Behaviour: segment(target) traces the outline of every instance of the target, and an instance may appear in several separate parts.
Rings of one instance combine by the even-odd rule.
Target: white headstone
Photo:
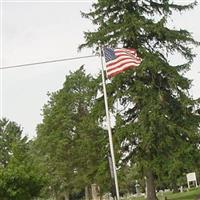
[[[100,200],[100,187],[96,184],[92,184],[91,187],[92,196],[92,200]]]
[[[195,182],[196,187],[198,187],[197,182],[196,176],[195,172],[190,173],[186,174],[188,186],[189,189],[190,187],[190,182]]]

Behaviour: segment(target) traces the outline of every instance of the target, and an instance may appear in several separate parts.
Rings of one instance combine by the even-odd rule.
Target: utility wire
[[[0,69],[4,70],[5,69],[9,69],[18,68],[31,66],[35,65],[44,64],[51,63],[60,62],[74,60],[82,59],[84,58],[97,57],[97,55],[90,55],[90,56],[74,57],[70,58],[66,58],[54,60],[50,60],[38,62],[30,63],[23,64],[10,66],[1,67]]]

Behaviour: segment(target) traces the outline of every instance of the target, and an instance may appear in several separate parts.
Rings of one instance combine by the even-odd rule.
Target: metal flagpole
[[[112,137],[111,126],[110,116],[108,108],[108,104],[107,97],[106,87],[104,73],[103,61],[102,54],[102,49],[100,48],[101,65],[102,67],[102,79],[103,87],[104,99],[106,114],[107,124],[109,140],[110,151],[112,163],[112,167],[113,171],[115,185],[116,195],[117,200],[119,200],[119,190],[117,177],[116,168],[114,152],[113,145]]]

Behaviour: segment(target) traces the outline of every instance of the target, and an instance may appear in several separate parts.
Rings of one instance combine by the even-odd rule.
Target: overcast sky
[[[77,53],[77,46],[84,42],[83,31],[92,30],[94,26],[87,20],[82,18],[80,14],[80,10],[87,11],[91,8],[91,1],[67,1],[37,2],[27,0],[26,1],[7,1],[0,2],[2,7],[1,32],[2,41],[1,48],[1,62],[2,66],[7,66],[42,61],[79,56],[92,55],[92,49],[86,49]],[[98,57],[79,60],[41,65],[24,68],[1,70],[1,116],[6,117],[11,120],[15,121],[23,127],[24,133],[30,137],[35,136],[35,129],[37,124],[41,122],[41,109],[48,99],[47,92],[52,92],[57,90],[62,87],[66,74],[77,69],[84,63],[88,73],[96,74],[100,69],[100,61]],[[192,32],[195,39],[200,40],[200,29],[198,21],[200,18],[200,5],[196,9],[182,15],[175,15],[173,23],[176,28],[185,28]],[[191,89],[191,93],[195,98],[200,96],[200,68],[198,64],[200,61],[200,47],[194,50],[198,54],[192,66],[192,70],[186,75],[193,80],[193,86]]]

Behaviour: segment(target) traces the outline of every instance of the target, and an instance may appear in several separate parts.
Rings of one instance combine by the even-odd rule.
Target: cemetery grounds
[[[188,191],[180,193],[175,193],[169,192],[163,194],[165,195],[158,194],[157,197],[158,195],[158,200],[200,200],[200,188],[194,188],[196,189],[191,189]],[[145,200],[145,198],[143,197],[139,197],[137,198],[131,198],[126,200]]]

